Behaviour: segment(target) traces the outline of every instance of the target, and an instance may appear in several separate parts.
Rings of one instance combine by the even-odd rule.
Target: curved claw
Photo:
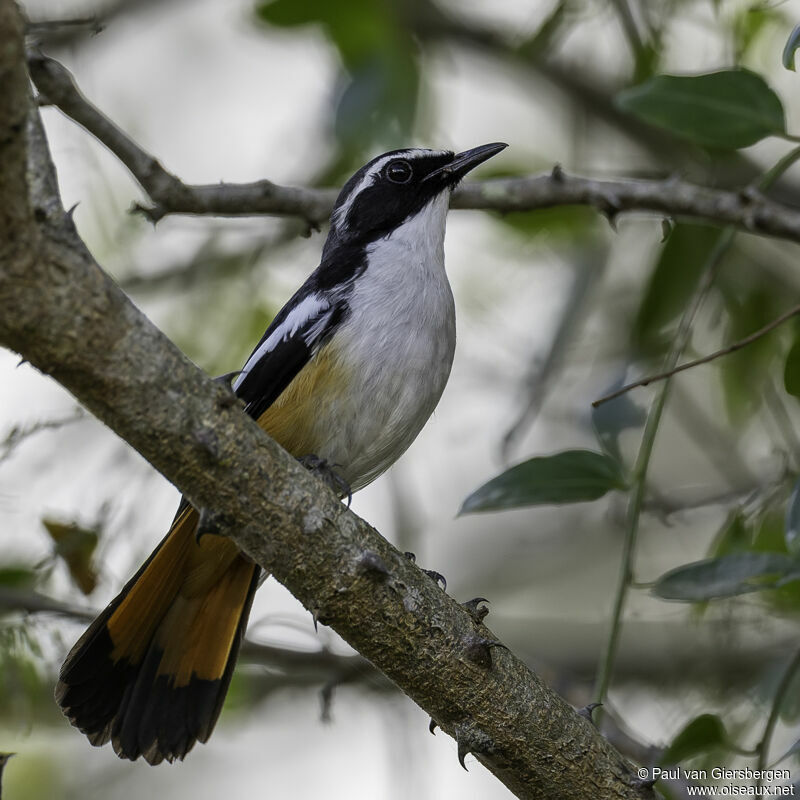
[[[441,585],[442,590],[446,591],[447,586],[447,582],[445,577],[440,573],[436,571],[432,570],[423,569],[422,571],[427,575],[433,579],[437,584]]]
[[[482,597],[476,597],[461,604],[476,623],[477,624],[481,624],[489,612],[489,609],[481,605],[482,604],[491,602]]]

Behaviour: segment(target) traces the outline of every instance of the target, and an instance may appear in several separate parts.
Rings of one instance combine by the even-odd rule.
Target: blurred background
[[[600,177],[683,177],[709,185],[739,187],[752,182],[790,148],[777,138],[740,151],[704,149],[629,115],[614,101],[617,93],[658,73],[700,73],[741,64],[763,75],[785,103],[788,131],[800,133],[798,77],[781,66],[781,50],[800,14],[800,3],[741,0],[436,0],[281,0],[29,1],[23,3],[43,50],[68,66],[86,96],[172,172],[189,183],[270,179],[283,184],[336,186],[380,151],[410,144],[460,150],[495,140],[510,148],[473,176],[526,175],[553,169]],[[447,225],[447,265],[456,298],[459,342],[453,374],[437,412],[412,448],[390,472],[354,498],[353,508],[423,566],[443,572],[455,599],[489,598],[491,629],[575,707],[592,701],[612,628],[612,612],[631,514],[631,491],[612,490],[596,501],[457,515],[467,495],[514,463],[571,449],[603,451],[631,474],[658,386],[637,390],[592,412],[591,401],[624,382],[659,370],[721,234],[716,227],[635,212],[610,223],[589,208],[565,207],[516,215],[454,210]],[[95,749],[59,715],[51,696],[58,665],[85,625],[85,613],[108,602],[162,536],[172,518],[179,494],[136,453],[81,410],[66,392],[7,351],[0,356],[0,750],[17,752],[2,776],[7,798],[210,798],[255,791],[271,797],[502,798],[511,796],[471,755],[463,772],[452,739],[428,734],[426,715],[363,663],[326,627],[315,632],[310,615],[273,579],[257,596],[243,657],[216,733],[181,764],[155,768],[118,761],[109,747]],[[709,556],[793,553],[785,521],[800,467],[800,416],[791,369],[797,369],[799,328],[790,323],[745,350],[674,378],[657,431],[635,534],[637,541],[604,721],[615,745],[649,764],[689,726],[691,764],[749,764],[774,713],[766,763],[777,761],[798,739],[800,679],[786,671],[798,645],[799,583],[754,592],[752,584],[711,601],[701,590],[670,603],[653,586],[665,572]],[[238,369],[274,313],[316,265],[325,234],[290,219],[168,216],[154,227],[129,207],[147,199],[118,160],[57,110],[42,110],[65,201],[92,253],[150,318],[211,375]],[[794,244],[740,234],[722,256],[717,277],[694,322],[685,358],[703,355],[759,329],[796,302],[800,281]],[[800,175],[789,170],[772,195],[800,205]],[[780,766],[800,770],[792,755]]]

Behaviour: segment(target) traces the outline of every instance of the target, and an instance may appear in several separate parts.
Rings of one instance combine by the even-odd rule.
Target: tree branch
[[[0,344],[17,351],[45,374],[49,374],[138,451],[172,482],[252,559],[274,574],[320,621],[331,626],[419,704],[459,743],[460,757],[470,752],[521,798],[652,798],[652,789],[638,785],[629,765],[593,728],[506,649],[492,648],[494,636],[364,521],[352,513],[242,412],[230,391],[201,372],[138,311],[92,259],[67,215],[51,213],[58,198],[41,192],[53,183],[48,152],[40,148],[38,112],[29,103],[22,45],[22,27],[14,0],[0,0],[0,228],[0,272]],[[24,178],[32,181],[30,197]],[[27,138],[24,121],[30,112]]]
[[[613,221],[622,212],[647,211],[674,217],[685,217],[734,226],[741,230],[800,242],[800,209],[769,199],[752,186],[738,192],[703,187],[674,177],[663,180],[598,180],[567,175],[557,166],[551,174],[464,184],[457,189],[452,198],[452,208],[491,210],[503,213],[529,211],[566,205],[585,205],[593,207]],[[316,227],[327,221],[337,190],[281,186],[265,180],[242,184],[223,183],[204,185],[185,184],[140,147],[82,96],[68,71],[56,61],[37,53],[27,57],[31,73],[43,99],[59,108],[97,138],[118,156],[151,199],[152,205],[137,208],[155,223],[168,214],[212,214],[226,216],[263,214],[297,216]]]
[[[734,343],[705,356],[682,364],[666,371],[643,378],[625,385],[619,389],[592,402],[592,406],[595,407],[612,400],[638,387],[645,387],[652,383],[667,379],[678,373],[712,361],[741,349],[763,337],[790,319],[800,314],[800,305],[796,305],[766,325],[744,338]]]

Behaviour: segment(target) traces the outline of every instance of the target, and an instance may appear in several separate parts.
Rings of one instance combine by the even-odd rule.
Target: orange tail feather
[[[151,764],[183,758],[197,741],[205,742],[210,736],[220,712],[232,674],[260,572],[257,566],[245,560],[230,541],[209,535],[195,542],[198,514],[188,506],[179,511],[169,533],[131,581],[90,626],[65,659],[55,696],[67,717],[97,746],[111,741],[118,756],[134,760],[141,755]]]

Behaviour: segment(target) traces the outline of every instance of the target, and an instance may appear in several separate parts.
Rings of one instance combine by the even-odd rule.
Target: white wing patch
[[[304,342],[309,346],[324,330],[333,312],[329,301],[318,294],[312,294],[303,299],[298,305],[291,309],[280,325],[267,337],[250,357],[244,366],[242,371],[233,384],[233,390],[237,390],[249,371],[268,353],[275,349],[278,344],[286,341],[293,337],[313,318],[320,317],[303,334]],[[330,313],[319,315],[326,310]]]

